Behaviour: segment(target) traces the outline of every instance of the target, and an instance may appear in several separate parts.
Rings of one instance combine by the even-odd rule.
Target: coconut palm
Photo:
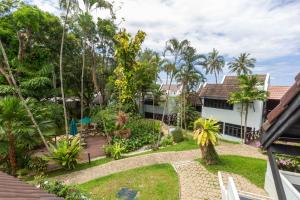
[[[7,96],[0,100],[0,129],[3,133],[7,139],[8,143],[8,156],[11,169],[11,174],[15,176],[17,168],[16,153],[16,140],[15,131],[20,130],[22,126],[23,123],[17,122],[27,117],[26,112],[20,101],[17,97],[11,96]]]
[[[203,64],[204,69],[206,70],[206,74],[214,74],[216,83],[217,85],[218,81],[217,79],[219,74],[221,72],[222,72],[225,65],[225,60],[223,56],[219,55],[219,52],[215,49],[213,49],[213,51],[209,53],[205,60]]]
[[[237,75],[248,74],[252,74],[252,70],[255,66],[256,59],[254,58],[250,58],[249,59],[250,55],[249,53],[242,53],[238,58],[234,58],[232,62],[230,62],[228,68],[229,66],[230,72],[238,73],[237,74]]]
[[[228,102],[232,104],[240,103],[242,106],[242,108],[241,112],[243,113],[245,109],[244,125],[243,135],[244,143],[246,138],[247,128],[248,112],[251,105],[254,106],[254,102],[257,101],[265,101],[267,98],[267,91],[266,91],[262,89],[263,85],[263,83],[259,81],[256,75],[241,75],[238,77],[239,81],[239,91],[232,93],[231,94]],[[241,117],[242,119],[242,114]],[[242,123],[241,126],[242,128]]]
[[[197,142],[200,147],[203,161],[208,165],[215,164],[218,162],[219,158],[217,153],[214,147],[217,144],[219,131],[220,131],[220,127],[217,120],[212,119],[208,119],[200,118],[194,122],[194,138]]]

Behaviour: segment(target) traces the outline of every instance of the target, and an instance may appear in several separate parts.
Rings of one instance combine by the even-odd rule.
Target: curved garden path
[[[86,169],[55,177],[55,179],[61,180],[67,184],[73,184],[71,183],[79,184],[115,173],[139,167],[163,163],[171,163],[179,177],[180,197],[181,200],[197,200],[202,199],[209,200],[221,199],[221,194],[217,175],[209,172],[198,162],[194,160],[200,157],[200,150],[188,150],[190,151],[166,152],[161,152],[137,156],[114,161],[104,164]],[[218,153],[222,155],[237,155],[257,158],[266,159],[265,155],[261,154],[257,148],[245,145],[237,144],[222,143],[216,147]],[[238,175],[222,172],[223,179],[226,185],[229,176],[233,177],[234,180],[239,191],[249,192],[265,196],[266,194],[264,190],[254,185],[244,178]]]

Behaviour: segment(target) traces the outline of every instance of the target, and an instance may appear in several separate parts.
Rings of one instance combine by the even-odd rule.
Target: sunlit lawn
[[[96,199],[103,199],[108,200],[117,199],[116,195],[118,191],[122,188],[128,188],[131,190],[137,190],[137,199],[142,200],[179,200],[179,181],[176,173],[171,165],[167,164],[160,164],[156,165],[139,168],[134,169],[123,172],[118,173],[97,179],[90,181],[79,186],[83,190],[90,193]]]
[[[265,175],[267,164],[266,160],[259,159],[247,157],[238,156],[230,155],[221,155],[220,158],[220,163],[217,165],[213,165],[207,166],[202,163],[200,159],[200,161],[206,168],[209,171],[213,173],[218,173],[216,172],[220,171],[228,172],[240,175],[246,178],[251,182],[262,189],[264,186]]]

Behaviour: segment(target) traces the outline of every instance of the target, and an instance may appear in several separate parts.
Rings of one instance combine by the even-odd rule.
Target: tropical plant
[[[122,144],[117,142],[118,143],[115,143],[111,146],[110,151],[111,151],[110,153],[112,157],[116,160],[121,159],[122,157],[122,153],[123,153],[125,149],[124,145],[123,147]]]
[[[218,155],[214,147],[217,144],[219,131],[220,131],[220,127],[217,121],[213,119],[209,119],[199,118],[194,123],[194,138],[197,142],[200,147],[202,155],[202,158],[205,164],[210,165],[218,163],[219,159]]]
[[[257,75],[241,75],[238,77],[239,83],[239,91],[231,93],[228,102],[231,104],[241,104],[242,109],[241,110],[241,120],[242,122],[243,112],[245,112],[244,123],[243,138],[243,142],[245,142],[246,138],[247,130],[248,114],[250,106],[254,106],[254,102],[257,101],[265,101],[267,98],[268,93],[263,88],[263,84],[262,82],[258,80]],[[241,124],[241,127],[243,127],[243,124]]]
[[[27,165],[27,168],[33,172],[36,173],[43,173],[47,170],[48,164],[48,162],[44,159],[40,157],[34,157],[30,159]]]
[[[11,171],[11,175],[15,175],[17,170],[17,166],[16,145],[16,136],[15,134],[20,131],[17,129],[24,129],[26,128],[22,126],[21,119],[28,117],[26,115],[26,114],[25,110],[20,101],[17,97],[12,96],[8,96],[0,100],[0,132],[5,135],[8,141],[8,154]]]
[[[256,59],[254,58],[250,58],[249,59],[250,55],[249,53],[243,53],[237,58],[233,58],[233,61],[229,63],[228,67],[230,70],[230,72],[233,72],[237,74],[238,75],[252,74],[252,70],[255,66]]]
[[[165,136],[161,139],[160,144],[160,146],[164,146],[162,147],[168,146],[173,144],[173,139],[172,135],[168,135],[166,136]]]
[[[79,156],[79,154],[81,150],[80,142],[80,138],[77,136],[72,139],[68,139],[68,138],[58,141],[56,145],[50,145],[50,155],[46,156],[45,159],[48,160],[52,160],[63,167],[64,168],[70,170],[75,168],[77,164],[77,160]]]
[[[209,53],[207,57],[205,57],[205,61],[203,62],[203,66],[206,71],[206,74],[214,74],[215,78],[216,84],[218,83],[218,76],[220,72],[222,72],[225,65],[225,60],[223,56],[219,55],[219,52],[215,49],[213,49],[212,52]]]
[[[173,141],[176,143],[182,142],[184,140],[183,131],[182,129],[178,128],[173,131],[172,132]]]

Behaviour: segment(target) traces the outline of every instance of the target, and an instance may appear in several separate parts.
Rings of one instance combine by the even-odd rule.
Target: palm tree
[[[16,153],[16,142],[14,130],[19,130],[23,123],[18,123],[18,121],[27,117],[23,106],[18,98],[13,96],[7,96],[0,100],[0,129],[2,129],[8,141],[8,153],[9,161],[11,169],[11,174],[15,176],[17,168]]]
[[[219,158],[217,153],[214,147],[217,143],[218,136],[220,128],[220,127],[217,120],[212,119],[208,119],[200,118],[194,122],[194,139],[198,141],[197,142],[200,147],[202,155],[202,158],[206,165],[210,165],[215,164],[218,162]]]
[[[219,52],[215,49],[213,49],[213,51],[209,53],[203,64],[204,69],[206,70],[206,74],[214,74],[216,83],[217,85],[218,81],[217,78],[220,72],[222,72],[225,65],[225,61],[224,57],[219,55]]]
[[[178,39],[174,38],[173,38],[166,42],[166,46],[163,55],[165,56],[169,53],[173,58],[173,62],[169,62],[168,65],[167,63],[163,69],[167,74],[167,79],[166,84],[168,87],[165,101],[162,118],[162,122],[163,122],[166,110],[169,106],[169,92],[174,78],[177,72],[177,70],[179,67],[180,61],[181,63],[182,59],[183,50],[191,43],[187,40],[179,41]],[[169,85],[168,84],[168,79],[170,76],[170,80]]]
[[[75,0],[59,0],[60,7],[61,9],[65,9],[65,12],[63,30],[61,41],[60,52],[59,64],[60,78],[60,84],[62,99],[63,104],[64,114],[65,127],[66,137],[68,137],[68,121],[67,114],[65,97],[64,93],[63,74],[63,68],[62,64],[63,58],[63,51],[65,35],[68,18],[69,13],[71,8],[78,4],[79,3]]]
[[[7,68],[10,80],[11,80],[11,87],[12,85],[15,89],[17,94],[21,100],[22,103],[25,109],[33,124],[38,133],[42,140],[47,150],[49,151],[49,147],[38,124],[28,105],[25,99],[22,94],[21,90],[16,81],[12,72],[12,70],[8,61],[8,57],[2,44],[1,38],[0,40],[0,48],[4,59],[3,61]]]
[[[229,63],[229,68],[231,73],[232,72],[237,73],[237,75],[248,74],[252,74],[252,70],[255,66],[256,59],[254,58],[250,58],[249,59],[250,55],[249,53],[242,53],[238,58],[234,58],[232,62]]]
[[[239,81],[239,86],[240,90],[231,94],[229,99],[229,103],[233,104],[236,103],[240,103],[245,110],[244,127],[243,138],[244,136],[244,143],[245,143],[247,131],[247,127],[248,113],[250,106],[250,105],[254,106],[254,102],[257,101],[265,101],[267,98],[267,91],[262,90],[263,83],[258,80],[256,75],[241,75],[238,77]],[[242,123],[241,126],[242,128]]]
[[[201,65],[203,63],[200,61],[203,57],[203,56],[196,53],[196,49],[192,47],[189,46],[184,49],[182,63],[178,72],[176,75],[176,80],[181,84],[182,88],[182,97],[181,101],[182,106],[181,123],[181,128],[183,123],[185,128],[187,127],[186,120],[186,103],[187,95],[199,85],[199,83],[204,81],[204,76],[201,72],[196,69],[196,67]]]

